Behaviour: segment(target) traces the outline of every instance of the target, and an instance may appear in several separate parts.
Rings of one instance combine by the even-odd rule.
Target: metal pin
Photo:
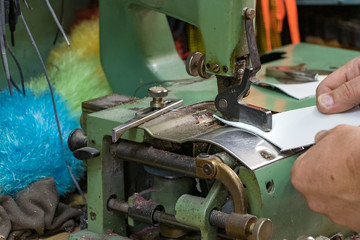
[[[1,0],[0,5],[0,14],[1,12],[0,21],[0,45],[2,58],[4,70],[5,70],[6,78],[7,80],[10,93],[11,96],[13,96],[13,94],[11,86],[11,80],[8,63],[6,54],[5,35],[5,9],[4,2],[5,1]]]
[[[33,9],[29,2],[27,0],[23,0],[24,3],[26,7],[27,8],[31,10]]]
[[[62,34],[64,38],[68,45],[69,47],[70,45],[70,43],[60,23],[58,20],[58,19],[49,1],[50,0],[45,0],[50,11],[54,19],[54,20]]]
[[[8,46],[7,45],[7,49],[12,57],[18,69],[21,81],[22,88],[22,92],[25,97],[26,93],[25,95],[24,79],[23,74],[20,63],[18,61],[14,53],[10,47]]]
[[[62,136],[59,119],[57,113],[56,107],[53,90],[47,72],[44,62],[42,58],[39,50],[34,39],[22,13],[20,13],[20,17],[29,36],[36,52],[41,63],[49,88],[51,95],[56,122],[60,140],[61,143],[64,156],[66,158],[66,152]],[[65,160],[66,166],[72,179],[82,198],[86,205],[87,203],[86,199],[77,181],[73,175],[71,169],[69,165],[66,161],[66,159]]]

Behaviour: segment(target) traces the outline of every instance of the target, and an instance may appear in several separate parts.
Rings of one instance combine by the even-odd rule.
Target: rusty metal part
[[[143,129],[152,137],[154,138],[163,140],[167,142],[178,143],[188,142],[189,141],[196,136],[199,136],[217,129],[222,127],[218,122],[213,116],[213,111],[216,111],[216,109],[213,102],[203,102],[191,105],[178,109],[175,111],[171,111],[162,115],[139,126],[138,128]]]
[[[112,210],[116,210],[124,213],[128,213],[129,205],[125,202],[123,202],[115,198],[110,198],[107,204],[107,207]]]
[[[162,108],[166,106],[166,103],[162,99],[168,95],[168,90],[165,88],[161,86],[156,86],[148,89],[148,95],[154,99],[150,102],[150,106],[153,108]]]
[[[150,199],[151,200],[147,200],[140,196],[136,196],[134,199],[133,203],[128,208],[128,216],[129,216],[140,221],[145,223],[154,224],[158,222],[154,218],[154,213],[160,211],[164,211],[164,208],[159,204]]]
[[[140,201],[136,201],[131,208],[128,203],[120,201],[120,200],[115,198],[111,198],[108,202],[107,207],[111,210],[119,211],[125,213],[130,217],[136,218],[138,220],[147,222],[151,219],[152,223],[162,223],[170,226],[179,227],[187,230],[194,231],[198,231],[198,229],[194,227],[187,225],[177,221],[174,215],[168,214],[164,212],[164,209],[152,201],[150,200]],[[136,202],[141,202],[141,204],[136,204]],[[134,207],[137,208],[139,209],[134,209]]]
[[[218,157],[200,154],[196,159],[196,176],[201,178],[210,179],[215,179],[221,181],[228,190],[233,199],[234,203],[234,212],[240,214],[246,214],[246,202],[245,191],[242,183],[240,179],[237,175],[231,168],[221,161]]]
[[[217,226],[226,229],[226,234],[233,237],[237,239],[266,240],[270,239],[272,235],[272,224],[270,220],[261,218],[259,220],[256,216],[248,214],[239,214],[233,213],[229,214],[216,210],[212,210],[210,217],[210,225]]]
[[[163,108],[157,109],[151,108],[151,107],[143,110],[143,111],[137,113],[134,118],[117,127],[113,128],[112,133],[112,140],[114,143],[117,142],[124,133],[131,128],[136,127],[167,112],[182,105],[183,101],[184,100],[178,99],[168,99],[164,101],[165,105]]]
[[[233,214],[229,214],[226,220],[226,224],[225,229],[227,234],[234,237],[239,238],[244,238],[247,236],[252,234],[252,231],[250,230],[251,226],[256,223],[257,219],[255,216],[247,214],[243,214],[243,215],[232,213]]]
[[[180,227],[185,229],[190,230],[198,231],[198,229],[194,227],[187,225],[177,221],[174,215],[168,214],[162,211],[156,211],[153,216],[154,220],[160,223],[167,224],[167,225]]]
[[[120,159],[136,162],[155,167],[194,177],[195,175],[196,164],[195,163],[195,158],[170,152],[157,149],[139,143],[124,141],[119,142],[121,143],[110,145],[110,152],[116,157]]]
[[[116,210],[128,214],[128,216],[143,222],[154,223],[160,223],[160,231],[168,237],[182,236],[189,231],[198,231],[199,229],[182,223],[176,220],[175,216],[170,214],[165,213],[163,208],[151,200],[140,199],[139,201],[135,200],[133,205],[129,207],[128,203],[119,200],[115,198],[111,198],[108,202],[107,207],[111,210]],[[272,234],[272,222],[268,219],[259,219],[255,216],[248,214],[238,214],[234,213],[228,214],[214,209],[210,214],[209,222],[212,225],[226,230],[226,235],[236,238],[256,240],[269,240]],[[251,238],[247,237],[251,236]]]
[[[252,71],[253,77],[259,71],[261,67],[261,63],[256,42],[254,27],[253,18],[251,17],[255,15],[255,11],[251,8],[247,8],[246,10],[245,8],[245,15],[249,15],[250,16],[245,19],[245,27],[247,40],[250,56],[252,66],[250,67],[254,70]]]

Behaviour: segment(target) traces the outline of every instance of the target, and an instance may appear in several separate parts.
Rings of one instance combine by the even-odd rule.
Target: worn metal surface
[[[145,123],[139,126],[140,129],[144,129],[151,137],[163,140],[180,143],[186,142],[195,136],[201,135],[205,133],[221,127],[213,116],[213,112],[216,111],[215,107],[213,102],[202,102],[193,105],[187,106],[183,108],[176,110],[172,111],[152,120]]]
[[[193,177],[195,176],[196,164],[195,158],[153,148],[154,147],[143,145],[138,143],[123,141],[117,144],[113,144],[110,148],[110,153],[115,157],[121,159],[128,160],[163,169]]]
[[[163,114],[176,108],[181,106],[183,102],[181,99],[167,99],[164,103],[164,107],[159,109],[155,108],[148,108],[143,110],[144,112],[139,114],[135,114],[134,118],[112,129],[112,140],[114,143],[118,141],[123,134],[128,130],[132,128],[136,127],[142,124]]]
[[[201,178],[210,179],[215,179],[221,182],[227,189],[232,197],[234,204],[234,212],[240,214],[246,214],[247,210],[246,209],[247,206],[245,193],[243,185],[240,179],[234,171],[230,167],[225,164],[217,157],[203,154],[200,154],[196,159],[196,176]]]
[[[229,127],[224,127],[215,130],[211,132],[198,137],[194,137],[193,141],[201,141],[210,143],[220,147],[226,151],[234,157],[237,161],[251,170],[257,169],[281,160],[293,155],[298,151],[293,151],[280,152],[278,148],[268,142],[257,136],[246,132],[240,129]]]
[[[120,105],[124,104],[138,101],[138,99],[137,98],[124,95],[116,94],[111,94],[109,95],[97,98],[82,102],[82,109],[87,109],[85,110],[94,112],[114,107]]]

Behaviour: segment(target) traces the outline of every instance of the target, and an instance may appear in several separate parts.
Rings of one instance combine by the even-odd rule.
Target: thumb
[[[359,77],[344,83],[335,89],[331,91],[318,96],[317,101],[317,106],[320,112],[327,113],[334,113],[343,112],[355,106],[360,104],[360,79]]]

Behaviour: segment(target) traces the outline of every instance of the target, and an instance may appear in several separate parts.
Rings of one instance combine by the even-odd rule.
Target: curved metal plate
[[[231,127],[224,127],[215,130],[209,133],[195,137],[190,140],[195,141],[201,141],[210,143],[215,145],[223,149],[232,155],[248,168],[251,170],[255,170],[275,162],[293,155],[302,151],[303,148],[298,149],[284,152],[280,152],[279,149],[265,140],[257,136],[239,129]]]

